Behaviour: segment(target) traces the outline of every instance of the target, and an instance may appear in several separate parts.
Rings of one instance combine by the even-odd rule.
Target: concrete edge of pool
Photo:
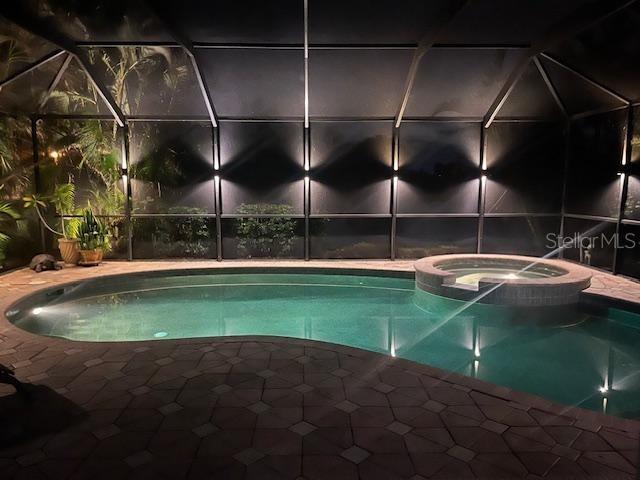
[[[380,274],[402,272],[403,277],[409,272],[413,262],[356,261],[334,262],[271,262],[249,262],[108,262],[96,269],[73,267],[57,272],[46,272],[38,274],[26,269],[11,272],[0,277],[0,287],[6,287],[7,294],[0,301],[0,363],[19,351],[14,347],[22,345],[23,349],[30,351],[65,347],[89,349],[110,344],[102,342],[81,342],[32,334],[16,327],[8,320],[5,314],[9,307],[33,294],[58,286],[100,276],[115,276],[124,274],[166,271],[239,269],[252,269],[281,267],[287,269],[340,269],[354,272],[373,271]],[[525,408],[535,408],[542,409],[553,415],[560,415],[573,418],[587,429],[597,429],[606,426],[627,431],[640,432],[640,420],[625,419],[582,408],[557,404],[538,396],[516,391],[509,388],[407,360],[394,358],[375,353],[382,358],[413,371],[419,371],[457,385],[461,388],[471,389],[503,399]],[[237,342],[250,337],[210,337],[217,342]],[[279,337],[283,342],[318,344],[324,343]],[[179,340],[165,340],[161,342],[196,343],[207,339],[183,339]],[[356,348],[333,344],[326,344],[343,351],[365,351]],[[275,341],[271,337],[251,336],[252,341]],[[132,349],[141,344],[152,345],[155,341],[131,342]],[[16,369],[19,377],[21,368]]]

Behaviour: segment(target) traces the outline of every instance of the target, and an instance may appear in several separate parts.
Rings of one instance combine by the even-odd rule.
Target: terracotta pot
[[[102,261],[103,255],[103,249],[95,249],[93,250],[80,250],[80,254],[82,258],[82,263],[89,264],[98,264]]]
[[[71,239],[60,238],[58,241],[60,253],[62,258],[65,263],[72,264],[77,264],[80,258],[79,240],[75,239]]]

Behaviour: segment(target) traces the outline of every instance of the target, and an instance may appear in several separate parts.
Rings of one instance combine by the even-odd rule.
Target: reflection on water
[[[474,268],[475,269],[456,270],[456,283],[477,286],[480,280],[487,278],[503,280],[543,278],[547,276],[534,271],[524,271],[504,269],[499,268],[491,269],[488,268],[479,270]]]
[[[640,320],[638,316],[612,311],[610,319],[586,314],[574,309],[514,310],[510,308],[477,304],[461,309],[462,303],[414,290],[414,280],[357,276],[280,274],[225,274],[107,280],[88,282],[37,305],[25,306],[11,318],[21,328],[41,334],[88,341],[117,341],[241,335],[273,335],[312,339],[348,345],[385,353],[469,375],[498,384],[540,395],[559,402],[599,410],[606,404],[607,413],[636,418],[640,416]]]

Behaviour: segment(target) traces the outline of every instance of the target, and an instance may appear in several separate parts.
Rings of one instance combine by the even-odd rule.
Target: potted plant
[[[51,196],[41,198],[35,195],[23,198],[25,208],[34,208],[40,220],[47,229],[60,237],[58,240],[58,244],[61,256],[65,263],[73,264],[77,264],[80,257],[79,240],[77,234],[78,219],[68,219],[64,218],[74,212],[75,194],[75,186],[71,183],[57,185]],[[61,227],[62,232],[58,232],[49,225],[42,214],[40,208],[46,208],[47,201],[53,204],[60,217]]]
[[[58,240],[58,244],[62,259],[67,263],[73,264],[77,264],[80,257],[78,238],[73,238],[76,236],[78,223],[77,219],[69,219],[69,226],[65,226],[65,214],[70,214],[74,211],[75,195],[75,187],[71,182],[66,184],[58,185],[50,198],[51,202],[60,216],[61,223],[62,235]]]
[[[104,252],[109,250],[110,246],[110,235],[106,226],[98,219],[94,215],[90,207],[84,210],[82,217],[78,226],[78,237],[80,245],[81,264],[86,266],[91,265],[98,265],[102,260]]]

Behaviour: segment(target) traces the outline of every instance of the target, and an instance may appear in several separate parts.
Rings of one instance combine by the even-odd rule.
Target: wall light
[[[125,143],[124,140],[121,144],[121,167],[122,171],[127,169],[127,157],[126,152]]]
[[[52,151],[51,151],[49,155],[52,159],[56,160],[60,157],[60,153],[58,151],[54,150]]]

